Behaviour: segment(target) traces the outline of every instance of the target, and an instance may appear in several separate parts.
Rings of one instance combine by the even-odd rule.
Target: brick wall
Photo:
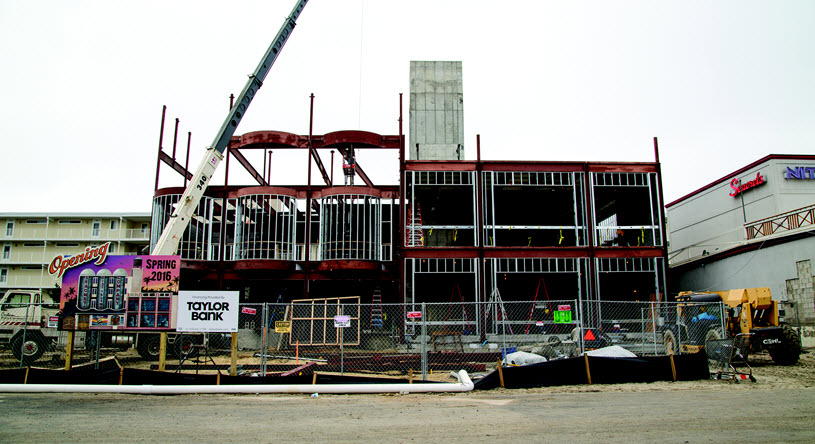
[[[815,288],[812,270],[811,260],[805,260],[796,262],[797,273],[798,277],[794,279],[786,279],[787,295],[789,302],[795,302],[798,306],[798,313],[801,317],[800,321],[803,323],[815,323]],[[786,317],[787,322],[796,323],[795,314],[795,310],[787,310]]]

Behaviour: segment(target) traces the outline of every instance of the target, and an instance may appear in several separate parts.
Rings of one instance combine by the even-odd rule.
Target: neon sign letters
[[[808,179],[812,180],[815,179],[815,167],[796,166],[792,168],[787,167],[785,173],[785,179],[794,179],[803,180]]]
[[[730,184],[732,191],[728,194],[731,196],[737,196],[747,190],[758,186],[766,183],[765,177],[758,172],[755,179],[747,182],[741,183],[738,178],[733,178]]]

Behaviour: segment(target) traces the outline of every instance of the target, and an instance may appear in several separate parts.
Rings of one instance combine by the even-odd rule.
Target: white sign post
[[[346,315],[338,315],[334,317],[334,326],[339,329],[338,332],[338,337],[340,345],[341,368],[340,368],[342,376],[344,373],[344,352],[343,329],[349,327],[350,327],[350,316]]]
[[[238,329],[239,303],[239,291],[185,291],[181,290],[178,295],[177,328],[177,332],[207,332],[236,333]]]
[[[335,328],[345,328],[350,327],[350,316],[346,315],[339,315],[334,317],[334,324]]]

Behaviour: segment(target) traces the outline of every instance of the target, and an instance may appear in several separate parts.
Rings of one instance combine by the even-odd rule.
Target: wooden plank
[[[318,364],[315,362],[309,362],[309,363],[299,366],[291,370],[278,374],[277,376],[290,376],[295,374],[301,371],[309,369],[310,369]]]
[[[162,372],[165,371],[166,365],[167,338],[167,332],[161,332],[160,335],[159,363],[159,368],[158,370]]]
[[[230,376],[237,376],[237,359],[238,337],[238,333],[234,331],[231,335],[231,353]]]
[[[74,331],[68,331],[66,347],[65,371],[71,370],[72,364],[72,360],[74,348]]]
[[[670,355],[669,355],[672,373],[673,381],[676,382],[677,380],[677,374],[675,366],[674,355],[672,354]]]

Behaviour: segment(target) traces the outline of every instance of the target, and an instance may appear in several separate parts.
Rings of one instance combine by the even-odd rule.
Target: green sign
[[[554,312],[554,323],[572,323],[572,314],[571,310],[559,310]]]

